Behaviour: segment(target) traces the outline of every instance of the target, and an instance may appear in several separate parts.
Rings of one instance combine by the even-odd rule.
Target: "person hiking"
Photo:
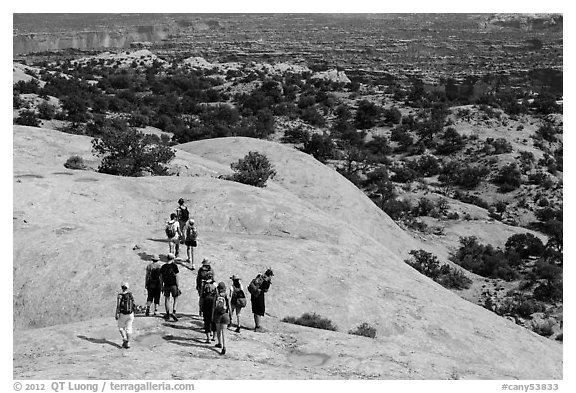
[[[229,278],[233,281],[229,292],[231,307],[231,319],[235,311],[236,315],[237,325],[235,332],[240,334],[240,315],[241,311],[247,304],[243,286],[242,287],[241,279],[236,275],[234,275]]]
[[[183,232],[185,238],[184,242],[186,246],[187,250],[187,262],[191,262],[191,269],[193,270],[195,269],[194,262],[194,252],[193,248],[197,246],[197,231],[195,227],[195,223],[193,219],[189,219],[184,227]]]
[[[174,246],[174,254],[177,258],[179,254],[179,248],[180,240],[182,237],[182,233],[179,225],[176,219],[176,214],[171,212],[170,219],[166,223],[165,231],[168,238],[169,248],[169,253],[173,254],[173,244]]]
[[[157,315],[157,311],[160,299],[161,289],[162,284],[160,280],[160,274],[161,266],[158,262],[160,258],[154,254],[151,258],[152,262],[146,266],[145,283],[145,288],[147,291],[147,302],[145,316],[150,316],[150,307],[154,301],[154,315]]]
[[[202,266],[198,270],[196,281],[196,288],[198,292],[199,296],[199,314],[201,317],[203,312],[202,309],[202,295],[203,287],[207,280],[210,279],[214,280],[215,278],[214,272],[211,266],[211,262],[208,259],[204,258],[202,262]]]
[[[251,282],[248,288],[251,295],[251,305],[254,316],[255,330],[257,332],[262,332],[263,330],[260,323],[262,318],[265,314],[265,293],[268,291],[271,284],[271,277],[274,276],[272,269],[267,269],[264,274],[258,274]]]
[[[226,290],[226,286],[224,282],[220,282],[217,287],[217,293],[214,302],[213,302],[212,319],[216,326],[216,333],[218,342],[214,347],[222,348],[221,353],[223,356],[226,352],[225,335],[225,331],[231,319],[231,312],[230,301]]]
[[[184,227],[188,221],[190,217],[189,211],[187,207],[184,202],[185,202],[183,198],[178,199],[178,205],[179,205],[176,209],[176,213],[180,228],[181,232],[184,233]]]
[[[165,299],[165,307],[166,313],[164,319],[168,322],[171,316],[175,322],[177,322],[176,309],[178,296],[180,295],[178,274],[179,272],[178,266],[174,262],[175,256],[170,253],[167,255],[168,261],[160,268],[160,273],[162,285],[162,289]],[[172,295],[173,301],[172,312],[170,312],[169,301]]]
[[[121,285],[122,292],[118,294],[116,307],[115,318],[118,323],[118,328],[123,340],[122,347],[127,349],[130,348],[130,342],[133,330],[132,331],[132,326],[134,319],[134,313],[135,305],[133,296],[129,289],[129,284],[126,282],[122,282]]]
[[[216,331],[216,326],[212,318],[212,313],[213,305],[217,292],[217,290],[214,279],[209,278],[204,284],[200,297],[202,298],[201,305],[202,308],[201,313],[203,317],[204,325],[204,331],[206,335],[206,339],[205,343],[209,344],[211,341],[215,341]],[[213,335],[210,339],[210,332]]]

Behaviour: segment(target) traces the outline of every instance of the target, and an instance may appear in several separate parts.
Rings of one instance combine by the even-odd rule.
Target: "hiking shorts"
[[[226,313],[218,315],[214,315],[214,320],[212,321],[216,324],[230,324],[230,320],[228,312],[226,312]]]
[[[236,312],[237,315],[240,315],[242,308],[243,307],[234,306],[236,305],[231,305],[231,307],[232,313]]]
[[[134,313],[130,313],[132,314],[120,314],[118,320],[118,329],[122,331],[123,330],[128,334],[132,334],[133,328],[132,330],[132,326],[134,319]]]
[[[170,297],[170,294],[173,298],[177,298],[178,296],[178,287],[175,285],[167,287],[164,288],[164,296],[166,297]]]
[[[147,291],[147,302],[153,302],[157,305],[159,304],[160,300],[161,291],[159,287],[157,288],[148,288]]]
[[[178,244],[180,243],[180,239],[178,235],[175,236],[171,238],[168,238],[168,241],[173,243]]]

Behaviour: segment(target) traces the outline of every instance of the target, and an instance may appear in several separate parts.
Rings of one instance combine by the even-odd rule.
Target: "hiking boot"
[[[240,333],[240,327],[237,327],[235,330],[236,333]]]
[[[128,348],[128,342],[127,340],[123,340],[122,347],[123,348]]]
[[[163,320],[169,321],[170,319],[170,314],[166,313],[163,318],[165,319]]]
[[[218,343],[214,346],[217,348],[222,348],[222,345],[219,343]]]
[[[224,346],[221,351],[221,355],[224,355],[226,353],[226,349]]]
[[[178,319],[175,314],[172,314],[172,319],[173,317],[174,322],[178,322]]]
[[[130,348],[130,342],[128,341],[126,341],[125,347],[126,349]]]
[[[191,270],[195,270],[195,267],[192,263]]]
[[[148,309],[146,309],[145,315],[146,317],[150,316],[150,310]]]
[[[262,327],[258,326],[254,328],[254,331],[257,332],[262,332],[264,331]]]
[[[213,338],[212,336],[211,341],[215,341],[216,340],[214,336]]]

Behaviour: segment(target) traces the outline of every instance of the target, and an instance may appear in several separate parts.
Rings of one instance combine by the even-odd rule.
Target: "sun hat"
[[[174,254],[170,253],[167,254],[167,259],[170,260],[176,259],[175,258]]]
[[[218,283],[217,288],[219,291],[223,291],[226,290],[226,286],[224,282],[219,282],[221,283]]]
[[[234,274],[235,275],[233,275],[229,278],[232,280],[240,280],[242,279],[238,276]]]
[[[270,269],[268,269],[265,271],[265,275],[269,277],[274,276],[274,274],[272,270],[273,269],[268,268]]]
[[[211,262],[207,259],[205,257],[202,262],[202,265],[210,265]]]
[[[193,225],[194,223],[195,225],[195,222],[191,217],[188,222]]]
[[[128,282],[125,281],[121,283],[121,287],[124,288],[129,289],[129,285]]]

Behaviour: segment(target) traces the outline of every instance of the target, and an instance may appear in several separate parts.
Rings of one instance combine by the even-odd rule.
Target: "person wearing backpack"
[[[134,313],[135,305],[133,296],[129,289],[129,284],[126,282],[122,282],[121,286],[122,292],[118,294],[116,307],[115,318],[118,322],[118,328],[123,340],[122,347],[127,349],[130,348],[130,340],[133,332],[132,327],[134,319]]]
[[[179,254],[179,248],[180,240],[182,237],[182,233],[179,225],[176,219],[176,214],[171,212],[170,219],[166,222],[166,226],[165,230],[169,245],[169,253],[172,254],[173,252],[173,244],[174,246],[174,254],[177,258]]]
[[[157,311],[160,299],[161,290],[161,286],[160,275],[161,266],[158,262],[159,260],[158,256],[154,255],[151,258],[152,262],[146,266],[145,284],[145,288],[147,291],[147,302],[145,316],[150,316],[150,307],[153,301],[154,303],[154,315],[157,315]]]
[[[216,325],[216,333],[218,342],[214,347],[222,348],[221,353],[223,356],[226,352],[225,337],[225,331],[231,319],[231,310],[229,298],[226,290],[226,286],[224,282],[220,282],[217,287],[217,293],[213,304],[212,315],[212,319]]]
[[[202,308],[202,296],[203,288],[205,284],[209,279],[214,280],[215,278],[214,272],[211,267],[211,263],[208,259],[204,258],[202,262],[202,266],[199,268],[196,280],[196,288],[198,292],[199,298],[199,314],[201,317],[203,313]]]
[[[200,296],[202,299],[201,303],[203,320],[204,324],[204,331],[206,335],[206,339],[205,343],[209,344],[211,341],[215,341],[216,331],[216,326],[212,318],[212,311],[214,303],[215,298],[217,293],[217,290],[214,279],[209,278],[204,284],[201,295]],[[210,339],[210,332],[213,335]]]
[[[242,309],[246,306],[247,302],[241,280],[238,276],[234,275],[229,278],[233,281],[229,292],[231,307],[231,318],[235,311],[236,314],[237,324],[236,333],[240,333],[240,314]]]
[[[179,271],[178,267],[174,262],[175,256],[170,253],[167,255],[168,261],[160,268],[160,272],[162,287],[162,292],[164,293],[165,301],[165,307],[166,313],[164,319],[168,322],[171,316],[175,322],[179,321],[176,315],[176,308],[178,296],[180,295],[178,275]],[[172,312],[170,312],[169,301],[172,295],[173,301]]]
[[[187,258],[188,256],[187,262],[191,262],[191,269],[193,270],[195,269],[194,264],[194,259],[193,248],[197,246],[197,231],[195,227],[195,223],[193,219],[189,219],[184,227],[183,231],[185,238],[184,242],[187,248]]]
[[[255,329],[256,332],[262,332],[263,330],[260,323],[261,319],[265,314],[265,293],[268,291],[271,284],[271,277],[274,276],[272,269],[267,269],[264,274],[258,274],[251,282],[248,288],[251,295],[251,301],[252,311],[254,315]]]
[[[180,198],[178,201],[178,205],[179,205],[176,209],[176,213],[180,228],[181,232],[184,233],[184,227],[188,221],[190,217],[189,211],[187,207],[184,202],[184,198]]]

